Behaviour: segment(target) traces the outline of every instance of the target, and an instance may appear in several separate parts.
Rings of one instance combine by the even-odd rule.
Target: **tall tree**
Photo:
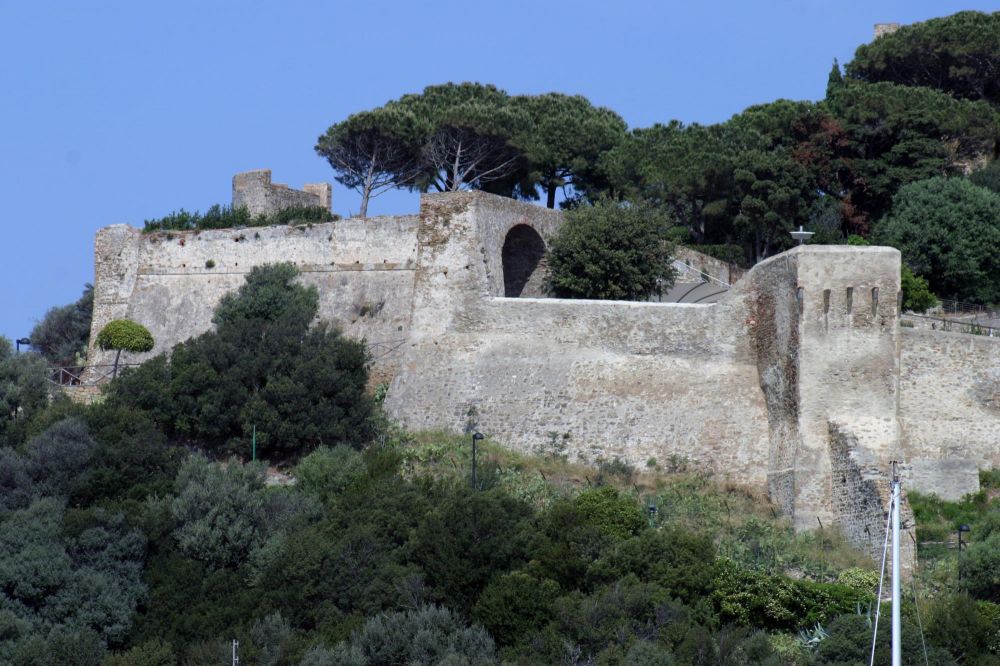
[[[512,99],[512,104],[526,112],[530,124],[518,137],[518,143],[526,152],[532,172],[546,196],[546,206],[553,209],[558,188],[579,185],[594,177],[595,167],[602,154],[618,145],[626,136],[627,125],[618,114],[606,108],[593,106],[585,97],[549,93],[544,95],[519,96]]]
[[[1000,12],[986,13],[975,11],[963,11],[950,16],[901,27],[898,31],[881,37],[858,48],[853,59],[846,68],[849,77],[869,82],[891,82],[904,85],[934,88],[963,99],[985,101],[1000,107]]]
[[[447,84],[426,87],[422,93],[406,95],[386,105],[387,109],[411,114],[418,122],[422,172],[412,185],[420,190],[456,191],[467,188],[480,188],[490,182],[506,178],[524,165],[524,154],[514,143],[515,136],[529,123],[526,114],[512,105],[506,92],[493,86],[474,83]]]
[[[985,103],[960,100],[935,90],[884,83],[870,84],[846,79],[844,84],[833,88],[822,107],[840,122],[849,141],[843,154],[853,173],[852,182],[848,183],[848,202],[856,212],[860,232],[870,221],[879,219],[888,209],[893,196],[902,185],[935,176],[965,171],[969,165],[994,152],[1000,132],[996,112]]]
[[[370,199],[391,188],[406,186],[419,174],[420,158],[416,119],[405,110],[380,108],[374,110],[353,114],[343,121],[332,125],[319,139],[315,149],[320,156],[324,157],[337,173],[336,180],[345,186],[356,190],[361,196],[359,216],[365,219]]]
[[[33,349],[39,352],[51,363],[62,366],[75,364],[82,365],[82,358],[86,353],[89,338],[93,305],[93,286],[87,283],[81,297],[74,303],[60,307],[51,308],[31,332],[30,338]]]
[[[983,303],[1000,303],[1000,257],[996,250],[1000,245],[1000,195],[972,184],[967,179],[937,177],[903,186],[893,200],[892,212],[876,227],[875,238],[877,242],[898,248],[913,271],[925,277],[934,293],[946,297]]]
[[[671,216],[690,230],[693,240],[698,243],[725,241],[731,228],[729,213],[733,174],[733,157],[736,147],[722,126],[684,125],[676,120],[666,124],[633,130],[626,140],[605,154],[601,161],[601,167],[608,179],[611,191],[619,196],[665,208]]]

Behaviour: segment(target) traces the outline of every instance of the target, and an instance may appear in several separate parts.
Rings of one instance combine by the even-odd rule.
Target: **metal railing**
[[[901,316],[900,321],[901,326],[951,332],[956,332],[993,337],[1000,337],[1000,328],[985,325],[974,322],[968,322],[925,315],[920,315],[909,313]]]
[[[693,267],[677,259],[673,259],[673,267],[680,273],[694,273],[701,277],[703,282],[710,282],[728,289],[732,286],[731,285],[711,275]]]
[[[48,381],[53,384],[64,387],[89,386],[98,386],[108,382],[115,376],[115,366],[111,364],[103,365],[52,367],[48,368]],[[117,367],[118,372],[127,367],[136,367],[138,363],[119,363]]]

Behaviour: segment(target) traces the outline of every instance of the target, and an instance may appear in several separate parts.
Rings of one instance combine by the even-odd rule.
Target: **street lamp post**
[[[23,337],[15,341],[16,347],[16,352],[19,353],[22,345],[26,346],[30,346],[31,342],[29,338]]]
[[[799,245],[803,245],[809,238],[814,235],[814,232],[805,231],[802,225],[800,225],[799,229],[789,233],[794,239],[799,241]]]
[[[478,431],[472,434],[472,463],[471,486],[474,490],[478,488],[477,481],[477,442],[478,442],[484,439],[484,435]]]

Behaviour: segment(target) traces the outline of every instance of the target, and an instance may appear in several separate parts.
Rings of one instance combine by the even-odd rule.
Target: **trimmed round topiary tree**
[[[114,364],[113,377],[116,377],[121,353],[125,351],[136,353],[147,352],[153,349],[154,343],[154,338],[147,328],[133,321],[126,319],[118,319],[110,322],[101,330],[96,339],[96,343],[101,350],[116,350],[116,354]]]

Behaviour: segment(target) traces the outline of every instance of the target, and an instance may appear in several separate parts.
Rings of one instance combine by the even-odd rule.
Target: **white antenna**
[[[901,602],[900,585],[900,542],[899,538],[900,524],[900,480],[895,468],[897,463],[893,462],[892,495],[891,507],[892,515],[892,652],[892,666],[901,666],[901,632],[900,609]]]
[[[239,662],[239,658],[237,652],[239,644],[237,640],[234,639],[232,642],[232,666],[238,666]]]

